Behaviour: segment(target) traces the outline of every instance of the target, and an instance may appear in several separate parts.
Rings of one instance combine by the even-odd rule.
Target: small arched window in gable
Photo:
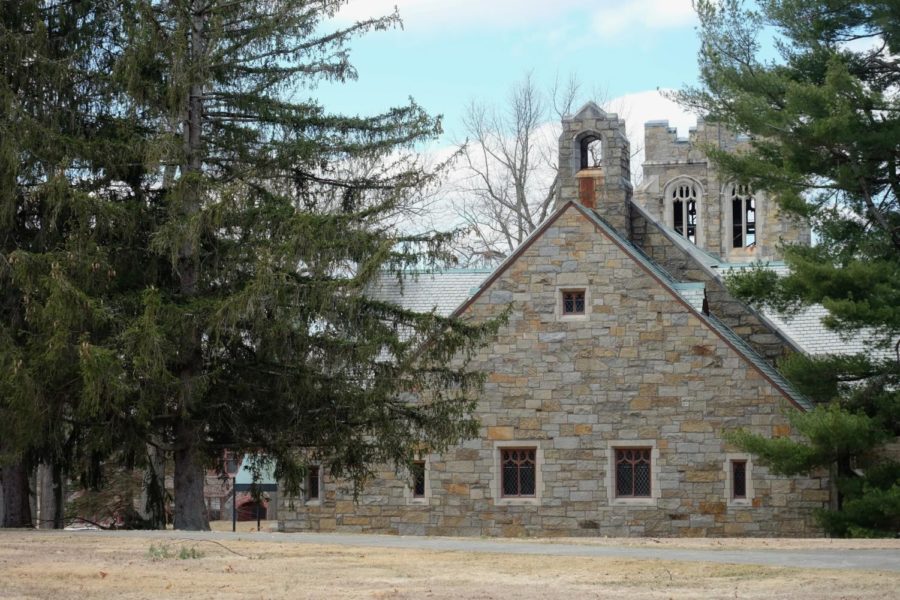
[[[598,168],[602,166],[602,142],[599,136],[593,135],[586,135],[580,142],[580,169]]]
[[[667,207],[669,214],[669,220],[673,229],[692,243],[697,244],[698,222],[698,191],[695,183],[685,181],[675,184],[669,188]]]
[[[730,191],[732,226],[732,248],[743,248],[755,246],[757,238],[756,215],[756,206],[755,197],[749,186],[740,184],[731,184]]]

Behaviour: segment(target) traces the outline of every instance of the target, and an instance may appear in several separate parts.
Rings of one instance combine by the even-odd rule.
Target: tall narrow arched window
[[[680,235],[684,237],[692,243],[697,244],[699,232],[699,213],[700,193],[697,184],[690,180],[684,179],[671,183],[666,189],[665,205],[666,215],[666,223]]]
[[[593,135],[587,135],[580,140],[580,169],[597,168],[602,166],[602,142],[599,136]]]
[[[756,244],[757,236],[756,201],[755,197],[749,186],[741,184],[732,184],[730,187],[729,198],[731,205],[731,228],[732,248],[746,248]]]

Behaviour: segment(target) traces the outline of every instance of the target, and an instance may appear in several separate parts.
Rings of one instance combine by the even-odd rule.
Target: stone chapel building
[[[281,499],[279,529],[440,535],[549,536],[820,536],[813,512],[829,503],[827,475],[789,478],[774,475],[725,440],[726,433],[740,427],[772,437],[791,435],[789,413],[811,407],[774,369],[775,360],[789,352],[822,352],[842,342],[823,332],[815,309],[790,321],[754,311],[731,296],[722,282],[723,272],[762,259],[779,269],[778,241],[809,243],[809,229],[781,217],[765,196],[722,178],[698,147],[698,141],[734,150],[746,141],[712,124],[701,122],[688,140],[679,140],[663,121],[647,123],[643,184],[633,191],[624,121],[591,103],[564,121],[560,144],[561,197],[554,212],[511,256],[492,272],[466,270],[424,275],[401,290],[387,285],[377,293],[415,309],[444,311],[475,320],[491,318],[512,305],[509,321],[471,364],[488,375],[477,411],[480,435],[444,453],[423,455],[408,477],[399,477],[387,466],[355,502],[345,486],[317,467],[302,498]]]

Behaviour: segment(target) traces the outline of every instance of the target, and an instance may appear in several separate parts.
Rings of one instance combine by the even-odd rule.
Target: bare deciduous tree
[[[522,80],[511,86],[506,104],[499,106],[473,101],[468,105],[463,121],[467,141],[461,145],[462,177],[451,187],[453,209],[471,232],[460,246],[461,261],[467,265],[495,263],[508,255],[544,220],[552,209],[558,192],[557,163],[557,144],[561,117],[571,112],[580,96],[580,83],[572,76],[564,83],[557,82],[547,91],[540,90],[531,73],[527,73]]]

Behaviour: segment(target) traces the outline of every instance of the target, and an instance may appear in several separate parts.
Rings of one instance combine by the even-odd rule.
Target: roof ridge
[[[454,267],[446,268],[412,267],[399,270],[404,274],[472,274],[489,273],[493,272],[494,268],[488,267]],[[397,271],[390,269],[381,269],[380,273],[394,273]]]

